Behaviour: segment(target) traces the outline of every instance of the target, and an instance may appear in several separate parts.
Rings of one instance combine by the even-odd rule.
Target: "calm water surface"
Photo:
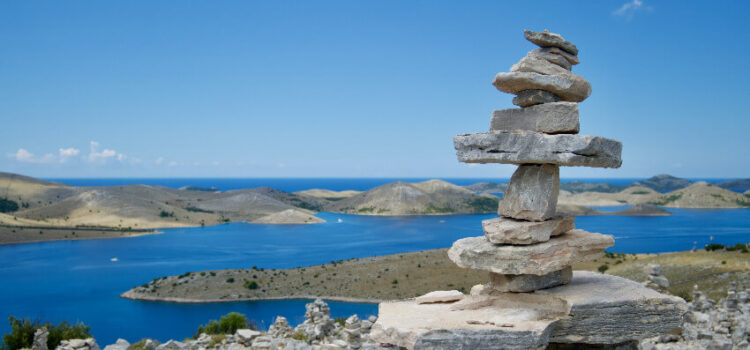
[[[447,247],[458,238],[481,234],[481,221],[495,215],[474,215],[399,217],[373,217],[326,213],[319,213],[326,223],[314,225],[255,225],[238,223],[202,228],[166,229],[164,234],[131,238],[40,243],[0,246],[0,318],[11,315],[57,321],[78,320],[86,322],[101,345],[113,343],[119,336],[133,342],[145,337],[163,340],[191,336],[198,325],[232,311],[243,312],[264,327],[269,326],[275,315],[284,315],[294,324],[302,321],[306,300],[267,301],[205,304],[181,304],[133,301],[118,298],[119,294],[156,277],[209,269],[262,267],[267,268],[288,268],[324,263],[336,260]],[[731,244],[750,241],[750,209],[718,210],[669,209],[677,214],[669,217],[623,217],[615,216],[579,217],[576,226],[586,230],[614,235],[617,241],[610,251],[628,253],[681,251],[708,244],[712,235],[715,242]],[[375,304],[335,303],[330,304],[333,316],[340,317],[355,313],[365,316],[378,312]],[[8,325],[0,321],[0,333],[8,332]],[[119,262],[110,262],[116,256]]]

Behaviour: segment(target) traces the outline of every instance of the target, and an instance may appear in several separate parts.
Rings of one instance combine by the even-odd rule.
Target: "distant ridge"
[[[460,186],[457,186],[441,180],[431,180],[418,183],[397,182],[386,184],[329,204],[325,209],[336,212],[372,215],[406,215],[439,214],[481,213],[493,212],[497,211],[498,198],[490,195],[481,195]]]

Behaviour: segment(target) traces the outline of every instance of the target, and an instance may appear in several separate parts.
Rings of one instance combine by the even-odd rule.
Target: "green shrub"
[[[600,265],[598,268],[598,271],[601,273],[603,273],[609,269],[609,266],[605,264],[604,265]]]
[[[71,325],[65,321],[55,325],[50,322],[42,323],[40,320],[20,319],[10,316],[9,321],[11,328],[11,332],[4,335],[1,348],[7,350],[14,350],[24,348],[31,348],[35,331],[42,327],[46,327],[49,333],[47,344],[49,349],[54,349],[59,345],[62,340],[77,339],[83,339],[91,337],[90,333],[90,327],[82,323]]]
[[[169,217],[173,217],[174,215],[174,213],[173,212],[169,212],[162,210],[160,213],[160,217],[164,218]]]
[[[246,281],[244,284],[244,286],[248,289],[254,290],[259,288],[259,286],[257,282],[255,281]]]
[[[306,333],[300,330],[296,332],[291,335],[291,338],[297,340],[307,342],[308,338]]]
[[[732,246],[726,247],[727,251],[739,251],[743,253],[747,253],[748,251],[747,245],[739,243]]]
[[[225,282],[230,283],[234,283],[235,279],[234,281],[234,278],[231,277],[225,280],[227,281]]]
[[[0,213],[8,213],[13,212],[18,210],[19,208],[18,204],[14,201],[3,198],[0,198]]]
[[[195,340],[200,334],[205,333],[210,335],[217,334],[234,334],[237,329],[246,329],[244,328],[256,329],[255,325],[250,323],[245,315],[236,312],[232,312],[221,317],[218,321],[214,320],[210,320],[206,325],[199,326],[197,332],[193,337]]]
[[[726,248],[725,245],[721,244],[712,243],[705,246],[705,248],[706,251],[711,251],[722,250]]]

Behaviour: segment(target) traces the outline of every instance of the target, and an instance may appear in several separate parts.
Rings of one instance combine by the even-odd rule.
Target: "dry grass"
[[[459,268],[448,259],[445,249],[434,250],[344,261],[302,268],[279,270],[242,269],[195,272],[158,279],[132,290],[130,296],[153,299],[174,298],[195,301],[235,300],[314,296],[379,300],[399,299],[413,297],[435,290],[456,289],[467,293],[473,285],[487,282],[487,272]],[[600,265],[609,265],[608,273],[641,282],[646,278],[642,268],[649,263],[662,264],[666,277],[673,281],[670,291],[678,296],[688,297],[695,283],[713,299],[725,297],[728,284],[735,279],[750,288],[750,254],[735,252],[709,252],[699,251],[662,254],[618,255],[576,265],[575,270],[597,270]],[[256,290],[245,287],[253,281],[259,286]]]

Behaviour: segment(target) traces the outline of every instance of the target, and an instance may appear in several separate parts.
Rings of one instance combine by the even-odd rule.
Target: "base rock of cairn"
[[[518,165],[498,206],[498,218],[483,221],[484,236],[463,238],[455,242],[448,252],[449,258],[460,267],[488,271],[489,283],[472,287],[470,295],[464,295],[457,291],[435,291],[414,300],[380,303],[379,318],[372,328],[371,339],[384,345],[423,350],[462,350],[491,349],[516,350],[539,349],[635,349],[639,340],[676,332],[687,309],[682,299],[660,293],[641,284],[618,277],[589,272],[572,272],[572,264],[599,258],[614,244],[614,237],[575,229],[575,217],[558,217],[556,208],[559,190],[559,166],[579,166],[618,168],[621,164],[622,144],[618,141],[596,136],[579,135],[579,112],[577,104],[591,95],[591,86],[584,78],[571,72],[572,66],[579,64],[578,48],[557,33],[526,31],[524,37],[540,47],[530,52],[506,73],[498,73],[492,83],[498,90],[518,95],[512,101],[521,108],[494,111],[489,132],[454,136],[458,160],[467,163],[501,163]]]

